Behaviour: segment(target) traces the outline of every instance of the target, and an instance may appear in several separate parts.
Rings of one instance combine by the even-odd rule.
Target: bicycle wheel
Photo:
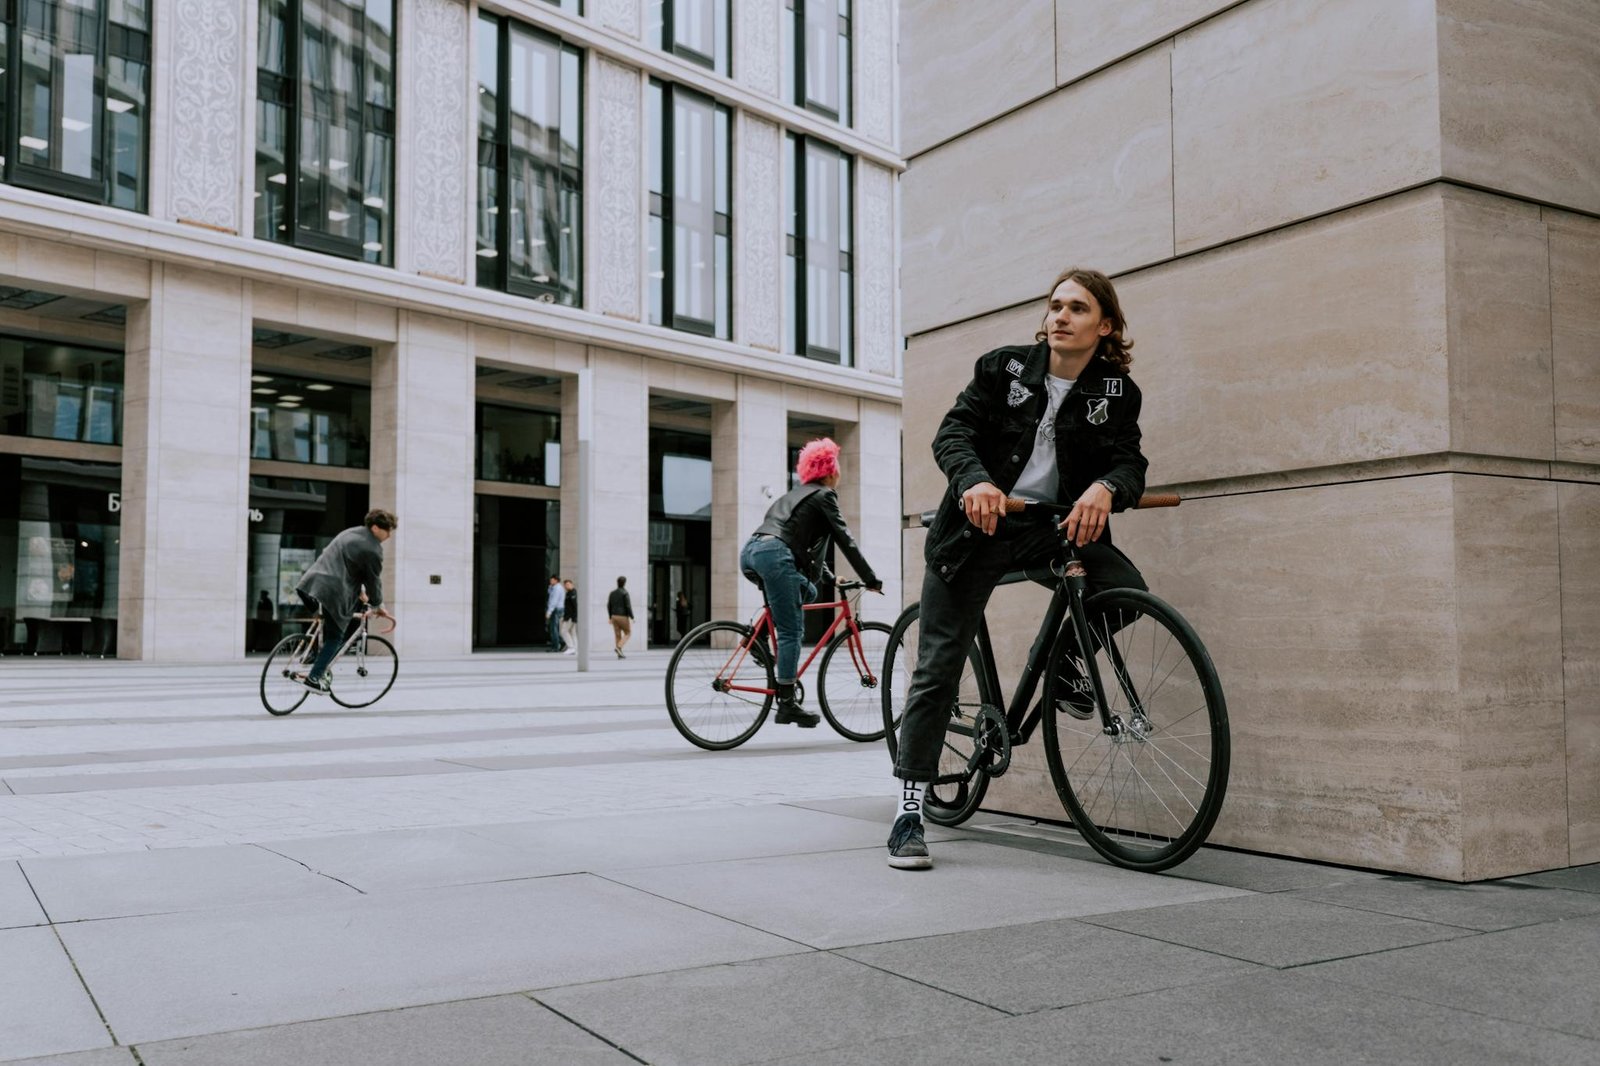
[[[907,607],[894,626],[885,654],[881,682],[883,727],[892,760],[898,761],[898,732],[911,679],[916,667],[920,622],[920,603]],[[965,771],[974,749],[974,733],[986,683],[976,642],[968,651],[954,703],[947,709],[950,716],[937,773],[941,776]],[[975,814],[988,788],[989,776],[980,769],[965,781],[930,786],[924,794],[924,816],[928,821],[945,826],[957,826]]]
[[[671,720],[680,733],[693,744],[711,750],[728,750],[748,740],[765,720],[774,701],[776,684],[770,656],[747,644],[751,628],[733,621],[710,621],[686,633],[674,651],[666,673],[665,694]]]
[[[272,649],[263,668],[259,686],[261,699],[266,710],[276,716],[288,715],[298,708],[310,694],[305,687],[293,679],[294,675],[304,675],[309,669],[314,656],[314,646],[303,632],[283,637]]]
[[[330,695],[335,702],[347,708],[359,708],[369,706],[388,692],[397,677],[398,657],[393,645],[383,637],[368,635],[352,641],[334,661],[329,673]]]
[[[881,710],[881,697],[878,691],[886,652],[894,628],[882,622],[859,622],[859,644],[855,643],[848,628],[839,632],[829,644],[821,660],[818,681],[818,701],[821,712],[836,731],[847,738],[861,743],[881,740],[885,734]]]
[[[1065,657],[1077,658],[1079,648],[1069,623],[1057,636],[1046,681],[1044,731],[1047,758],[1053,782],[1078,831],[1097,852],[1116,865],[1147,871],[1163,870],[1184,860],[1205,840],[1221,809],[1228,779],[1230,739],[1223,693],[1210,658],[1195,632],[1175,609],[1148,592],[1113,588],[1087,599],[1085,606],[1096,648],[1095,656],[1113,726],[1106,728],[1097,712],[1086,721],[1057,706],[1054,689]]]

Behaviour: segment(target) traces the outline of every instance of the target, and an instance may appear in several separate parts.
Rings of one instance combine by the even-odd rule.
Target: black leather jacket
[[[800,572],[816,584],[828,540],[833,540],[849,561],[861,580],[869,586],[878,586],[880,582],[858,548],[840,511],[835,491],[817,481],[796,487],[773,503],[755,533],[777,537],[790,548]]]
[[[967,559],[980,532],[968,522],[959,504],[965,490],[986,480],[1009,494],[1032,454],[1036,429],[1049,401],[1044,379],[1050,362],[1048,344],[1041,342],[1031,346],[1008,346],[990,352],[977,359],[972,378],[936,431],[932,447],[936,461],[949,480],[950,491],[943,499],[925,542],[925,558],[931,571],[948,580]],[[1140,449],[1141,435],[1138,422],[1143,396],[1135,383],[1112,363],[1097,357],[1087,364],[1059,409],[1055,425],[1059,502],[1075,501],[1094,481],[1104,481],[1113,487],[1112,511],[1121,511],[1136,503],[1144,490],[1147,461]],[[1110,544],[1109,524],[1102,540]]]

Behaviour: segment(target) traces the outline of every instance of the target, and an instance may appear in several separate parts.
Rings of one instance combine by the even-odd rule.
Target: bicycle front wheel
[[[304,633],[284,636],[272,649],[264,666],[259,685],[261,699],[266,710],[276,716],[285,716],[297,709],[309,695],[309,691],[294,678],[304,676],[310,668],[315,652],[314,646]]]
[[[680,733],[693,744],[709,750],[726,750],[740,745],[754,735],[768,715],[775,696],[776,684],[770,656],[749,643],[750,627],[731,621],[710,621],[686,633],[675,649],[666,672],[665,695],[671,720]]]
[[[1046,682],[1044,731],[1047,759],[1053,782],[1079,833],[1101,855],[1119,866],[1148,871],[1164,870],[1184,860],[1204,842],[1221,809],[1228,779],[1230,742],[1224,695],[1208,653],[1191,627],[1173,607],[1146,591],[1113,588],[1090,597],[1084,604],[1111,723],[1059,699],[1060,677],[1082,677],[1079,648],[1069,621],[1057,637]]]
[[[879,689],[885,656],[894,627],[880,622],[859,622],[859,643],[848,628],[837,634],[829,644],[821,659],[818,686],[819,709],[835,730],[843,736],[856,742],[874,742],[885,736]]]
[[[884,657],[881,682],[883,727],[892,761],[898,761],[898,729],[903,717],[911,679],[917,665],[920,630],[920,604],[913,604],[904,610],[893,628]],[[966,658],[954,700],[946,709],[949,716],[937,771],[940,776],[964,773],[974,751],[978,716],[984,704],[980,654],[975,641]],[[963,824],[979,808],[988,787],[989,777],[980,767],[966,780],[930,785],[924,794],[924,818],[945,827]]]
[[[336,703],[348,708],[369,707],[388,692],[397,677],[398,657],[393,645],[383,637],[368,635],[352,641],[335,660],[329,674],[330,694]]]

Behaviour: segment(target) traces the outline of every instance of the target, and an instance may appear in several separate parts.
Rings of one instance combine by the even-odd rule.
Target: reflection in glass
[[[851,0],[783,0],[785,9],[780,20],[781,83],[791,87],[792,102],[833,119],[846,126],[851,123]]]
[[[785,273],[787,318],[785,336],[787,350],[829,362],[850,365],[852,358],[853,308],[852,291],[852,187],[850,158],[831,145],[790,133],[788,148],[794,194],[788,204],[788,250]]]
[[[552,413],[480,403],[477,407],[477,479],[557,487],[560,483],[560,416]]]
[[[359,525],[368,507],[369,489],[366,484],[256,476],[250,478],[247,570],[246,651],[266,652],[287,632],[297,630],[305,609],[295,590],[305,572],[339,531]]]
[[[363,469],[369,465],[371,389],[366,386],[329,382],[257,368],[252,387],[250,458]]]
[[[0,337],[0,434],[107,444],[121,444],[123,365],[121,353],[11,337]]]
[[[685,87],[652,81],[647,90],[651,216],[647,244],[651,322],[706,335],[728,338],[731,328],[731,204],[729,162],[730,115],[727,108]]]

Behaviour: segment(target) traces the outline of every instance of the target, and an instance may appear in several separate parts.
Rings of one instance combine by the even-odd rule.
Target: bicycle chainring
[[[1006,772],[1011,762],[1012,749],[1006,718],[995,708],[986,704],[981,707],[974,724],[974,764],[982,769],[989,777],[998,777]]]

